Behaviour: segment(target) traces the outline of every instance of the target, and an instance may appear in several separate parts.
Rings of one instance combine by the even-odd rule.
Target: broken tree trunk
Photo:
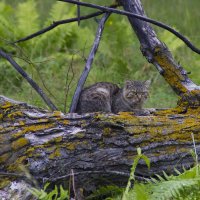
[[[64,115],[60,112],[50,112],[30,106],[24,103],[19,103],[1,96],[0,99],[0,172],[1,177],[0,182],[1,188],[8,187],[14,181],[22,180],[25,178],[23,169],[26,168],[38,182],[68,182],[72,168],[74,172],[76,186],[91,190],[98,186],[109,184],[125,185],[128,179],[131,166],[137,153],[137,148],[140,147],[142,151],[151,160],[151,167],[149,171],[144,162],[140,161],[136,170],[136,176],[140,178],[152,176],[155,174],[162,174],[162,170],[168,173],[174,173],[174,168],[181,169],[183,166],[187,168],[193,165],[194,161],[189,151],[193,148],[191,133],[193,133],[195,138],[196,146],[200,145],[200,118],[199,116],[200,108],[189,108],[186,113],[181,113],[182,109],[159,110],[151,112],[144,110],[134,113],[105,114],[97,113],[83,115],[71,114]],[[197,153],[200,151],[198,147]]]
[[[193,83],[189,78],[186,71],[178,64],[176,62],[165,44],[158,39],[156,34],[150,24],[146,22],[130,16],[129,15],[128,19],[140,42],[141,46],[141,50],[143,54],[150,63],[154,64],[154,65],[162,76],[163,76],[166,81],[172,88],[176,94],[180,96],[180,100],[179,100],[178,104],[185,108],[190,107],[195,107],[200,106],[200,87]],[[127,11],[143,16],[146,16],[142,5],[140,0],[125,0],[120,2],[126,12]]]

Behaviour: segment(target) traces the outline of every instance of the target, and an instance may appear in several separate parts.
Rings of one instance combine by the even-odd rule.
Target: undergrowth
[[[175,175],[168,175],[164,171],[162,175],[157,175],[153,178],[148,179],[144,182],[140,182],[136,180],[135,175],[135,171],[137,166],[140,159],[143,159],[150,169],[150,161],[145,155],[141,153],[140,147],[138,150],[138,154],[135,158],[131,170],[129,179],[126,188],[121,188],[115,185],[110,185],[101,187],[94,192],[85,199],[88,200],[103,200],[101,199],[110,200],[198,200],[200,196],[200,176],[199,171],[200,167],[199,164],[192,168],[187,170],[184,168],[182,173],[178,169],[174,169]],[[29,191],[39,199],[42,200],[52,199],[57,200],[66,200],[70,199],[68,191],[63,189],[61,185],[60,189],[59,191],[57,187],[47,194],[46,190],[49,184],[46,184],[44,189],[39,190],[34,188]]]
[[[8,51],[11,51],[16,60],[40,86],[47,94],[61,111],[68,111],[72,96],[93,42],[97,24],[95,20],[82,21],[79,27],[76,22],[59,26],[52,30],[29,41],[20,43],[16,46],[9,45],[11,42],[24,37],[49,25],[54,21],[74,17],[76,16],[76,6],[72,6],[67,4],[65,6],[60,2],[47,1],[39,2],[32,0],[23,0],[17,1],[13,0],[9,4],[5,1],[0,1],[0,11],[1,15],[0,22],[0,45]],[[116,83],[122,86],[125,80],[129,79],[138,80],[145,80],[150,79],[152,83],[150,94],[146,107],[172,107],[176,106],[177,97],[155,68],[145,60],[139,49],[140,45],[126,17],[114,15],[111,15],[106,24],[98,52],[94,60],[93,66],[86,83],[88,85],[101,81],[107,81]],[[5,60],[0,59],[0,89],[1,93],[8,97],[27,102],[38,106],[47,108],[37,94],[26,82]],[[200,59],[187,49],[183,43],[173,35],[162,29],[155,27],[159,38],[168,46],[177,61],[181,61],[185,69],[191,72],[190,77],[200,83],[198,74]],[[172,20],[170,25],[185,35],[189,35],[190,39],[198,46],[198,41],[195,37],[195,31],[199,31],[193,22],[199,16],[199,12],[189,10],[191,5],[192,10],[200,4],[195,0],[187,4],[186,0],[182,0],[177,2],[178,13],[181,11],[181,6],[186,4],[188,9],[187,14],[184,19],[184,24],[176,22],[183,19],[178,16],[173,18],[174,24]],[[148,2],[144,0],[144,7],[150,17],[155,18],[155,13],[165,22],[167,10],[171,14],[171,7],[167,1],[158,1],[150,6]],[[102,4],[108,4],[113,2],[95,0],[93,3]],[[158,13],[153,11],[164,5],[165,9]],[[85,14],[92,10],[84,8],[81,14]],[[191,28],[194,32],[189,31],[188,25],[192,25]],[[46,7],[46,14],[40,9]],[[194,12],[195,16],[191,16]]]

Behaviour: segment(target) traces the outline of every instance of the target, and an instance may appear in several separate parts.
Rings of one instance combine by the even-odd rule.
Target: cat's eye
[[[128,97],[126,98],[131,98],[135,96],[135,93],[133,92],[129,92],[126,96]]]

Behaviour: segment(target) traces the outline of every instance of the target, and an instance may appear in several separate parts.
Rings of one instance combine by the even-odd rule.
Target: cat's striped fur
[[[82,91],[78,104],[76,112],[80,113],[84,113],[95,112],[101,111],[102,112],[111,112],[116,113],[124,111],[132,111],[135,109],[141,109],[144,103],[148,96],[150,81],[126,81],[124,86],[123,88],[119,88],[116,84],[105,82],[100,82],[86,88]]]

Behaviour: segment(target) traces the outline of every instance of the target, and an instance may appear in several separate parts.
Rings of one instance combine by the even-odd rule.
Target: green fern
[[[109,200],[117,198],[116,196],[118,196],[119,199],[121,197],[118,195],[121,195],[123,191],[123,189],[118,187],[119,186],[112,185],[108,185],[110,186],[101,187],[94,192],[89,196],[85,199],[90,200],[99,200],[97,199],[101,200],[104,199]]]
[[[169,176],[165,173],[163,173],[163,176],[157,175],[156,178],[151,178],[151,180],[146,183],[139,183],[135,182],[134,184],[134,188],[129,191],[126,195],[126,200],[130,199],[137,200],[167,200],[171,199],[176,200],[180,199],[183,200],[194,199],[198,199],[200,192],[200,177],[196,172],[196,168],[200,166],[196,166],[192,168],[181,173],[177,170],[175,171],[180,175],[176,176],[172,175]]]
[[[46,183],[44,187],[44,189],[39,190],[35,188],[29,189],[28,190],[36,197],[40,200],[68,200],[69,198],[69,196],[68,191],[63,189],[62,184],[59,189],[57,188],[59,187],[55,186],[54,190],[53,190],[49,192],[46,191],[48,188],[50,184],[51,183]]]
[[[18,4],[18,6],[15,13],[17,20],[17,29],[14,30],[16,30],[15,33],[17,36],[20,32],[20,37],[22,33],[25,36],[30,34],[34,32],[39,30],[39,16],[38,12],[36,8],[36,3],[34,0],[31,0]]]

